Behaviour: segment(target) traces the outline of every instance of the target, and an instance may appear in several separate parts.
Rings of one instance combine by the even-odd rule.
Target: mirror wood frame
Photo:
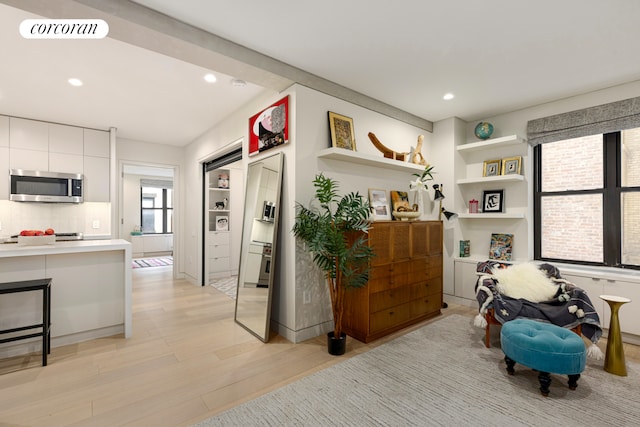
[[[245,210],[244,214],[234,321],[265,343],[269,340],[270,313],[274,281],[274,261],[277,256],[277,240],[284,161],[284,152],[258,159],[247,166],[245,198]]]

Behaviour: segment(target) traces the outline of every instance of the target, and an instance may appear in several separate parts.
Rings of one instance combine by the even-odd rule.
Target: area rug
[[[136,259],[132,260],[132,268],[138,268],[155,267],[168,266],[173,265],[173,257],[163,257],[161,258],[152,258]]]
[[[602,361],[589,360],[575,391],[568,390],[566,376],[553,375],[549,398],[542,397],[536,372],[517,364],[515,376],[509,376],[506,372],[503,354],[498,346],[486,349],[483,343],[484,330],[474,327],[472,318],[459,315],[451,315],[364,353],[351,358],[199,423],[197,427],[212,426],[479,426],[546,426],[587,425],[640,426],[640,364],[628,363],[628,377],[615,376],[604,371]]]
[[[211,286],[222,292],[226,295],[233,299],[237,298],[236,297],[237,289],[237,276],[233,276],[226,278],[218,279],[210,283]]]

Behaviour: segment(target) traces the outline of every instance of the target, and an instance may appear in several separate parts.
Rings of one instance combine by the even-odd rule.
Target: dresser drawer
[[[442,301],[441,294],[438,293],[434,294],[428,295],[410,302],[411,309],[410,314],[412,318],[417,317],[422,315],[438,313],[442,305]]]
[[[410,299],[411,291],[409,287],[405,286],[405,287],[396,288],[385,291],[374,293],[370,295],[370,312],[376,312],[408,302]]]
[[[230,268],[230,259],[227,255],[227,257],[218,257],[209,259],[209,273],[213,273],[223,271],[228,271]]]
[[[213,232],[209,232],[208,237],[208,244],[211,245],[229,245],[229,237],[230,233],[229,232],[215,231]]]
[[[442,290],[442,282],[441,277],[436,277],[411,285],[411,293],[410,298],[412,300],[433,294],[439,294]]]
[[[375,333],[382,330],[393,327],[408,321],[410,319],[411,303],[407,303],[370,314],[370,333]]]
[[[396,288],[404,286],[410,283],[410,261],[406,261],[390,264],[373,267],[370,274],[368,285],[371,293],[374,293],[392,288]]]
[[[229,257],[229,245],[209,245],[208,250],[208,257],[210,258]]]

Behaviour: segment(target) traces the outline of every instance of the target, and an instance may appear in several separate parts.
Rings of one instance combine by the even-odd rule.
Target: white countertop
[[[109,251],[114,250],[131,250],[131,243],[123,239],[108,239],[105,240],[62,241],[47,245],[21,245],[17,243],[10,243],[0,244],[0,258],[24,256],[45,255],[63,254],[89,252]]]

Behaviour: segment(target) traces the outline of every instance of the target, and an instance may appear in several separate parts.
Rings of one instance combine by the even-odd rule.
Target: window
[[[535,259],[557,261],[619,267],[640,268],[640,128],[540,144],[534,149],[535,173]]]
[[[141,216],[142,232],[145,234],[161,234],[172,233],[173,212],[172,197],[172,188],[162,188],[141,186]]]

